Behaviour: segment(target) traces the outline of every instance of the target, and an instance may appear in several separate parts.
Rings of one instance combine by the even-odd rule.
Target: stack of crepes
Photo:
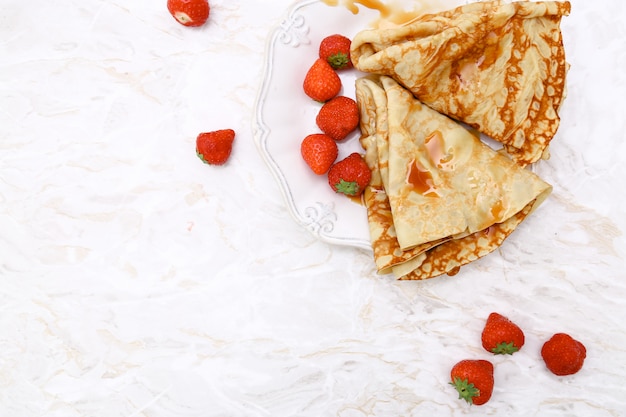
[[[507,2],[493,1],[469,4],[447,12],[425,15],[400,27],[366,30],[354,36],[351,53],[355,68],[373,74],[356,80],[356,93],[361,115],[361,143],[366,153],[365,158],[372,172],[372,179],[364,194],[375,260],[379,273],[393,273],[398,279],[425,279],[444,274],[454,275],[461,267],[494,251],[551,192],[552,187],[528,169],[528,165],[548,156],[548,146],[559,125],[558,111],[564,95],[567,68],[559,26],[561,17],[569,13],[570,5],[566,2]],[[484,143],[467,126],[502,143],[504,147],[497,151]]]

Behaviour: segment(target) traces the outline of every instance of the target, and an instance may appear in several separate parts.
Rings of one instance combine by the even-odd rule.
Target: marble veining
[[[4,0],[0,9],[0,416],[30,417],[291,416],[458,416],[473,415],[618,417],[626,413],[623,380],[626,369],[626,262],[625,121],[626,7],[623,2],[572,0],[572,13],[562,25],[570,69],[561,127],[551,147],[551,158],[533,169],[555,188],[549,199],[493,254],[463,269],[459,275],[420,282],[400,282],[376,274],[369,251],[324,243],[291,219],[280,189],[253,142],[253,105],[262,81],[266,36],[286,18],[291,1],[212,1],[211,21],[199,30],[180,27],[167,12],[164,1],[66,0],[38,3]],[[451,364],[466,357],[491,359],[496,367],[496,386],[491,402],[479,408],[461,403],[446,382]],[[580,374],[560,379],[546,372],[538,355],[542,342],[556,331],[565,331],[585,342],[589,355]],[[526,347],[512,357],[495,358],[482,350],[479,337],[483,322],[491,310],[508,315],[526,331]],[[238,134],[231,160],[221,169],[202,165],[193,152],[198,132],[232,126]]]

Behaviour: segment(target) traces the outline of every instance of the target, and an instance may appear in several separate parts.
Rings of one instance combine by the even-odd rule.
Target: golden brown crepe
[[[356,94],[361,116],[361,143],[366,152],[365,159],[372,172],[372,179],[364,194],[375,260],[380,273],[394,272],[396,276],[408,279],[422,279],[454,271],[459,267],[483,256],[497,248],[525,217],[541,203],[551,191],[551,187],[530,171],[522,168],[504,154],[495,151],[458,123],[420,103],[411,93],[388,76],[369,76],[356,80]]]
[[[391,76],[408,89],[423,103],[442,113],[471,126],[503,144],[506,151],[522,166],[549,156],[547,148],[559,125],[558,111],[564,95],[567,66],[559,27],[562,16],[570,14],[570,2],[538,2],[524,1],[509,3],[498,1],[488,1],[468,4],[446,12],[425,15],[402,26],[384,29],[365,30],[357,34],[352,41],[351,57],[356,68],[365,72]]]

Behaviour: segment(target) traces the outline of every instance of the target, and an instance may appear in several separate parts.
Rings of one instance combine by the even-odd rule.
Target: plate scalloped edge
[[[284,19],[271,32],[266,44],[263,81],[255,103],[253,126],[253,136],[258,150],[278,183],[283,196],[291,215],[296,222],[322,241],[333,244],[355,247],[372,251],[370,239],[361,239],[353,237],[340,237],[330,235],[338,218],[333,202],[327,203],[319,201],[301,211],[298,207],[288,183],[284,172],[268,150],[268,141],[271,136],[271,129],[266,123],[263,117],[262,105],[266,99],[274,69],[273,62],[274,52],[277,42],[293,47],[297,47],[302,43],[310,43],[307,37],[309,29],[304,16],[299,12],[308,5],[319,3],[320,0],[305,0],[294,3],[289,9]]]

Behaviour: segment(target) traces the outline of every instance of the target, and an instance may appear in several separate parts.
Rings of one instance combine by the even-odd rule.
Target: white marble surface
[[[473,415],[546,416],[622,416],[626,407],[623,380],[626,369],[626,240],[625,169],[626,7],[621,0],[572,0],[572,14],[562,24],[571,69],[561,128],[552,148],[552,159],[535,168],[554,188],[553,196],[496,252],[452,277],[403,284],[377,275],[368,251],[322,243],[291,219],[277,185],[253,143],[253,109],[262,74],[266,36],[283,19],[290,2],[271,0],[212,1],[211,22],[198,30],[181,27],[167,13],[164,0],[61,0],[54,2],[1,1],[0,14],[0,415],[13,417],[214,416],[450,416]],[[483,407],[470,407],[460,402],[447,384],[450,365],[465,357],[491,358],[496,366],[496,386],[492,400]],[[588,346],[588,358],[580,374],[558,379],[545,371],[538,352],[543,341],[556,331],[568,331]],[[527,333],[527,345],[513,357],[492,358],[480,348],[479,333],[489,311],[498,311],[514,319]],[[193,152],[196,133],[225,127],[234,127],[238,134],[231,161],[219,170],[201,164]]]

